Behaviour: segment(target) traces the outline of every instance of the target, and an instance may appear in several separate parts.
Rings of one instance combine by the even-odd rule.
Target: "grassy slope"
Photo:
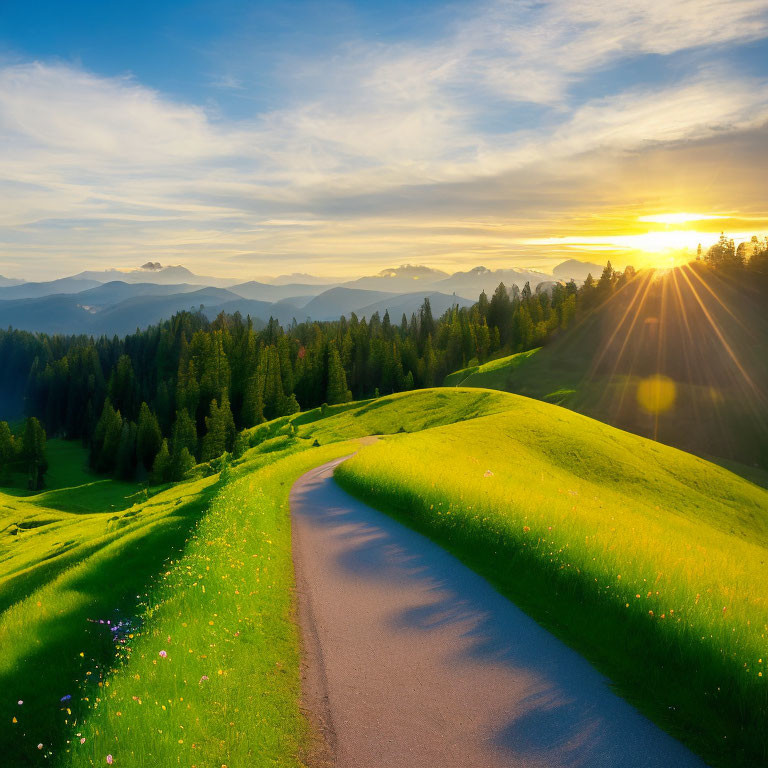
[[[448,547],[534,616],[597,663],[648,714],[718,764],[752,766],[768,762],[768,741],[764,727],[768,712],[768,576],[768,492],[709,462],[544,403],[509,395],[506,412],[469,422],[389,439],[368,448],[339,468],[336,475],[346,488],[399,517]]]
[[[501,411],[508,397],[497,392],[411,393],[326,409],[325,418],[319,409],[264,425],[250,435],[260,443],[233,468],[231,480],[223,484],[216,476],[180,483],[150,495],[140,487],[93,476],[84,467],[85,454],[77,445],[51,441],[50,489],[35,495],[12,489],[0,496],[0,747],[15,766],[59,763],[70,766],[102,764],[108,753],[131,765],[213,764],[223,755],[244,758],[257,751],[265,765],[295,765],[304,727],[297,705],[297,641],[293,625],[286,621],[292,583],[286,498],[293,480],[308,468],[355,449],[338,442],[351,437],[416,430]],[[207,584],[229,585],[250,584],[250,590],[202,589]],[[300,437],[284,435],[292,423]],[[266,571],[254,563],[268,560]]]
[[[293,440],[268,453],[252,451],[218,493],[209,510],[189,537],[182,555],[171,561],[150,591],[140,620],[120,630],[116,643],[120,660],[109,679],[110,687],[102,693],[91,686],[89,711],[78,729],[84,744],[76,736],[64,766],[100,765],[110,753],[116,764],[147,768],[172,765],[297,766],[308,738],[305,722],[299,710],[299,669],[298,636],[292,617],[292,561],[287,499],[293,480],[313,466],[353,451],[356,446],[341,442],[313,451]]]
[[[217,476],[178,484],[145,499],[140,489],[91,477],[71,454],[74,489],[54,488],[36,496],[0,496],[5,521],[47,515],[49,523],[0,540],[0,597],[12,595],[0,617],[0,722],[19,721],[0,731],[0,745],[13,764],[101,765],[110,753],[118,765],[223,764],[298,766],[307,732],[298,707],[298,639],[290,618],[292,577],[286,497],[293,480],[310,467],[353,449],[338,441],[370,434],[394,434],[362,453],[339,473],[347,485],[400,515],[444,543],[534,615],[603,666],[651,714],[698,747],[715,754],[724,727],[732,744],[760,733],[753,721],[767,711],[755,656],[765,659],[765,626],[747,617],[765,617],[765,573],[755,564],[768,542],[765,492],[704,461],[554,407],[498,392],[457,389],[420,391],[299,414],[252,429],[250,438],[257,443],[221,482]],[[733,731],[734,701],[747,733]],[[714,705],[702,707],[701,688],[706,687]],[[605,637],[622,639],[622,653]]]
[[[469,387],[474,387],[492,389],[507,390],[513,372],[542,348],[538,347],[532,350],[515,354],[492,360],[484,364],[461,369],[446,376],[442,386]]]
[[[0,751],[14,767],[42,763],[52,748],[63,743],[69,731],[68,721],[79,718],[84,704],[76,698],[64,705],[60,698],[74,694],[89,665],[105,667],[114,655],[109,625],[97,623],[101,619],[113,622],[133,612],[137,595],[143,592],[166,558],[202,512],[213,491],[214,476],[145,494],[140,488],[89,475],[85,469],[85,451],[75,444],[53,445],[52,459],[61,458],[64,468],[70,468],[75,484],[71,489],[55,488],[41,494],[20,496],[0,493],[0,723]],[[53,466],[53,485],[63,469]]]

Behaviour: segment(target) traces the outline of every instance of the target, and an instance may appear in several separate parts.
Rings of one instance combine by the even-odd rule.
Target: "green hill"
[[[441,541],[547,626],[588,655],[657,721],[725,765],[765,750],[758,722],[768,711],[761,659],[767,659],[764,557],[768,546],[768,492],[703,460],[545,403],[487,389],[441,388],[316,409],[275,420],[243,433],[246,452],[235,461],[199,465],[184,482],[151,488],[95,477],[85,468],[86,452],[77,444],[51,441],[49,488],[40,494],[5,488],[0,495],[0,749],[12,765],[91,766],[111,754],[118,765],[233,764],[255,760],[299,768],[312,737],[299,707],[299,646],[293,611],[288,493],[294,480],[312,467],[360,448],[359,437],[383,436],[342,468],[338,477],[348,487]],[[722,758],[722,735],[728,735],[729,763]]]
[[[702,459],[546,403],[511,395],[502,413],[380,441],[339,467],[336,476],[347,489],[431,536],[492,581],[505,594],[604,669],[630,698],[660,723],[718,764],[755,766],[768,760],[768,741],[761,725],[768,716],[768,686],[763,676],[768,660],[768,575],[768,491]]]
[[[78,443],[49,440],[48,489],[36,494],[15,487],[0,489],[0,703],[0,749],[11,765],[91,765],[109,755],[164,766],[184,755],[218,766],[239,756],[246,763],[255,753],[280,765],[295,766],[308,734],[298,706],[298,640],[290,617],[292,577],[287,502],[291,482],[309,468],[358,448],[349,438],[422,429],[504,410],[509,396],[496,392],[431,390],[316,410],[271,422],[245,434],[252,447],[220,477],[216,466],[200,465],[186,482],[149,488],[92,474],[87,468],[87,451]],[[233,566],[267,557],[270,566],[238,576],[240,587],[230,592],[207,588],[235,577]],[[187,682],[207,676],[212,686],[188,689],[181,695],[194,712],[178,706],[181,674]],[[186,740],[159,724],[167,711],[183,719]],[[241,715],[234,717],[230,705],[217,708],[211,698],[215,692],[219,702],[242,702]],[[174,667],[156,669],[158,650],[165,650]],[[257,625],[237,629],[242,614],[261,617]],[[236,630],[248,643],[229,645]],[[242,675],[248,669],[252,686],[243,686]],[[218,641],[222,652],[205,651]],[[267,688],[271,705],[262,706]],[[275,679],[275,665],[286,672]],[[130,730],[145,736],[131,740]]]
[[[645,272],[614,295],[608,302],[539,351],[503,358],[480,367],[450,374],[444,385],[497,388],[553,402],[625,429],[697,453],[735,460],[748,465],[768,467],[768,314],[765,310],[766,287],[758,274],[715,272],[693,264],[663,273]]]

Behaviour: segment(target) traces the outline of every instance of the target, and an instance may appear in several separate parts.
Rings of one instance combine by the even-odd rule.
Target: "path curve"
[[[303,689],[305,702],[324,733],[329,747],[328,762],[339,768],[629,768],[701,768],[705,764],[612,692],[604,676],[498,593],[488,583],[433,542],[345,493],[333,480],[333,471],[343,458],[306,473],[293,486],[290,498],[299,613],[304,649]]]

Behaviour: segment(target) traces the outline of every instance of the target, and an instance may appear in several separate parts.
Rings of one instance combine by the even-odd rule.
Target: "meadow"
[[[298,637],[292,620],[293,584],[287,499],[292,482],[311,467],[358,449],[354,437],[416,430],[503,411],[508,395],[477,390],[458,393],[432,390],[319,409],[276,420],[244,433],[249,449],[232,464],[199,465],[186,481],[162,487],[123,483],[87,471],[87,452],[77,443],[50,440],[48,489],[36,495],[14,487],[0,492],[0,720],[0,748],[12,765],[89,766],[107,764],[139,766],[250,764],[298,767],[313,742],[298,703]]]
[[[80,445],[51,440],[48,489],[38,494],[10,487],[0,493],[0,745],[11,765],[95,766],[99,765],[282,766],[299,768],[312,749],[313,737],[299,703],[299,639],[295,628],[288,495],[293,481],[312,467],[359,449],[358,437],[384,436],[336,470],[342,486],[436,539],[537,619],[604,670],[627,698],[717,766],[756,766],[767,760],[763,723],[768,712],[768,641],[765,564],[768,546],[768,491],[708,462],[546,403],[487,389],[440,388],[321,408],[281,418],[242,433],[242,457],[197,466],[183,482],[163,486],[123,483],[89,473]]]
[[[509,387],[514,371],[539,352],[542,347],[538,347],[531,350],[501,357],[489,361],[483,364],[474,365],[452,372],[444,378],[443,386],[462,387],[474,387],[505,390]]]
[[[344,488],[435,539],[492,582],[503,593],[607,673],[627,698],[717,766],[754,766],[768,763],[768,740],[764,726],[768,713],[768,492],[710,462],[548,404],[510,395],[503,413],[378,442],[339,467],[335,475]]]

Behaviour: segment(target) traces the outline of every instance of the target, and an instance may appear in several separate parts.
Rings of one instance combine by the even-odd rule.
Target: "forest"
[[[427,300],[410,318],[403,315],[399,322],[375,312],[370,318],[342,317],[337,321],[293,323],[284,329],[274,318],[258,331],[248,317],[221,314],[211,322],[201,313],[181,312],[165,322],[125,337],[48,336],[9,329],[0,333],[0,387],[5,397],[23,399],[28,417],[33,417],[15,438],[5,421],[0,424],[0,463],[27,462],[34,487],[40,487],[45,469],[44,451],[21,448],[36,443],[27,431],[38,433],[37,444],[44,444],[45,434],[83,441],[88,446],[93,469],[126,479],[138,477],[161,483],[177,479],[197,463],[239,450],[238,431],[274,418],[316,407],[439,385],[450,371],[493,358],[538,347],[594,309],[637,275],[631,266],[619,273],[608,263],[598,280],[589,277],[582,285],[557,283],[548,290],[499,286],[489,299],[484,292],[471,308],[454,308],[436,319]],[[761,240],[751,244],[751,259],[724,236],[700,259],[719,269],[750,268],[763,271],[768,260],[768,245]]]

